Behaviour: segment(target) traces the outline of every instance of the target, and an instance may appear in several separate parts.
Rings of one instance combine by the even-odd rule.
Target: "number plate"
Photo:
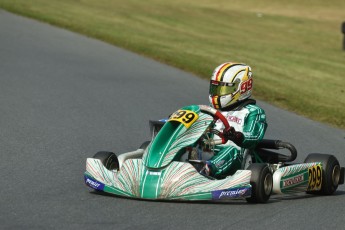
[[[195,112],[188,110],[178,110],[170,116],[169,121],[177,121],[181,123],[187,128],[189,128],[198,118],[198,114],[195,113]]]
[[[308,183],[308,191],[317,191],[321,189],[322,179],[322,168],[320,164],[312,166],[308,170],[308,178],[309,176]]]

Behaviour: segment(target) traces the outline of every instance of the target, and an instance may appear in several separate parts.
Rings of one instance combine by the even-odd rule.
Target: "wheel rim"
[[[339,182],[340,178],[340,167],[341,166],[337,165],[333,168],[332,177],[332,181],[334,186],[337,186]]]
[[[273,181],[272,176],[269,172],[268,174],[266,174],[264,182],[264,191],[267,196],[271,194],[272,189],[273,185]]]

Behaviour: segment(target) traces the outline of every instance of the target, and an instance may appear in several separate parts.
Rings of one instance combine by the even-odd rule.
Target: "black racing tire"
[[[140,149],[141,149],[145,150],[151,142],[152,141],[145,141],[144,144],[143,142],[139,148]]]
[[[119,168],[119,164],[118,159],[115,153],[106,151],[100,151],[95,154],[93,158],[101,160],[102,164],[109,170],[118,170]]]
[[[330,195],[334,193],[338,187],[339,182],[341,173],[341,170],[340,165],[338,161],[335,156],[327,154],[312,153],[308,155],[304,162],[307,163],[317,162],[321,162],[322,164],[322,177],[321,190],[317,191],[308,191],[307,193],[311,194],[326,195]]]
[[[252,192],[251,197],[247,198],[246,197],[247,202],[252,203],[266,203],[269,199],[272,192],[273,184],[273,176],[271,170],[270,170],[268,165],[263,163],[253,163],[246,169],[251,171],[252,172],[251,176],[250,183],[252,187]]]

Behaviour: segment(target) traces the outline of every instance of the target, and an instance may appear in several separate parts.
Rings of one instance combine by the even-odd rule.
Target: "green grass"
[[[344,129],[345,125],[345,53],[342,49],[343,35],[340,31],[340,25],[345,19],[345,0],[339,0],[293,0],[285,1],[263,0],[259,1],[249,0],[144,0],[97,0],[0,0],[0,7],[10,11],[24,15],[91,36],[196,74],[207,79],[216,66],[225,61],[235,61],[247,63],[252,66],[255,79],[254,96],[270,103],[311,118]],[[205,89],[205,101],[207,97],[208,89]]]

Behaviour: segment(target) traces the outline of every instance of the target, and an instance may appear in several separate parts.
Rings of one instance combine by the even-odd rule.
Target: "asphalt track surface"
[[[0,202],[0,229],[218,229],[344,229],[345,186],[340,186],[334,196],[309,196],[302,194],[287,197],[273,196],[267,204],[252,205],[242,201],[224,204],[149,202],[99,195],[92,192],[84,185],[83,178],[86,158],[101,150],[110,150],[120,153],[137,149],[142,142],[149,139],[148,119],[160,119],[186,104],[207,104],[208,82],[195,76],[93,39],[8,13],[0,10],[0,173],[1,177]],[[298,161],[303,161],[308,152],[333,153],[339,160],[341,165],[345,166],[345,131],[317,123],[259,101],[260,105],[266,110],[269,126],[266,137],[293,142],[299,151]]]

